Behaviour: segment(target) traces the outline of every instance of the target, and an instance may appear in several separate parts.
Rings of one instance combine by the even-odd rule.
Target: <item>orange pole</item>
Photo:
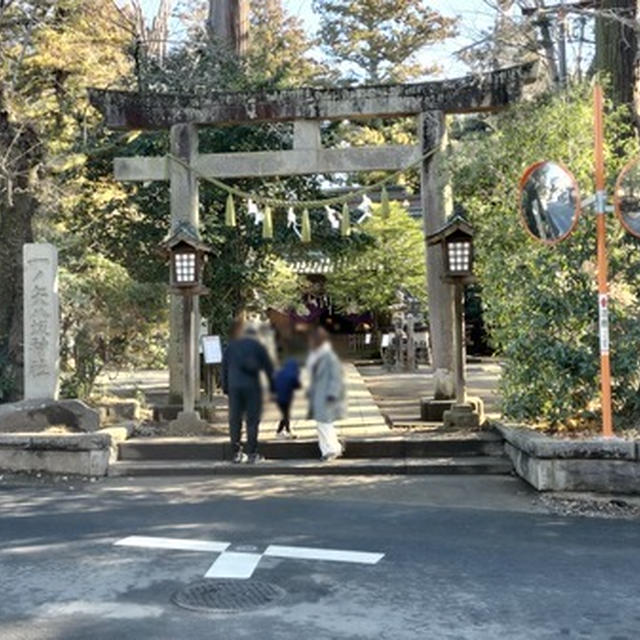
[[[613,436],[612,415],[611,384],[611,369],[610,365],[608,297],[606,238],[606,203],[604,151],[603,116],[603,94],[601,85],[596,84],[594,88],[594,123],[596,207],[597,255],[597,271],[599,322],[599,334],[601,370],[602,434],[606,437]]]

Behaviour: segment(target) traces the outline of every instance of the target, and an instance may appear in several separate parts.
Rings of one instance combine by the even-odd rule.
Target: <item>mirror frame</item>
[[[573,174],[563,163],[552,160],[542,160],[528,166],[519,181],[518,196],[518,206],[521,223],[528,235],[535,240],[547,245],[552,246],[561,242],[570,236],[576,228],[581,212],[581,196],[578,184]],[[546,164],[553,164],[561,168],[570,179],[573,184],[577,199],[575,210],[571,225],[565,233],[557,238],[549,240],[538,237],[528,227],[523,206],[523,195],[525,186],[527,181],[536,170]]]
[[[625,165],[619,174],[614,187],[614,207],[616,215],[620,222],[627,232],[636,237],[640,237],[640,232],[634,230],[628,225],[623,216],[619,194],[623,181],[626,176],[635,166],[640,165],[640,157],[636,157],[625,164]]]

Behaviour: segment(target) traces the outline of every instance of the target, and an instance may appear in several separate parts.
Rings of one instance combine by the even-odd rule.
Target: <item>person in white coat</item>
[[[310,386],[308,391],[309,407],[309,417],[316,421],[319,445],[323,461],[330,461],[343,455],[343,448],[337,436],[334,422],[343,417],[345,408],[345,389],[342,366],[338,357],[333,350],[328,334],[324,329],[318,328],[311,334],[310,341],[311,348],[307,364],[309,372]]]

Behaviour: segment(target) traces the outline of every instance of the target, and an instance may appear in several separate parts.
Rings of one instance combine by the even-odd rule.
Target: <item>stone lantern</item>
[[[465,362],[466,357],[464,317],[464,285],[474,281],[473,270],[474,251],[473,246],[474,231],[472,225],[460,216],[456,216],[440,229],[426,238],[429,245],[441,245],[442,252],[444,280],[450,283],[454,288],[454,355],[455,401],[449,410],[444,411],[443,418],[445,427],[478,427],[480,420],[479,413],[482,409],[479,402],[472,404],[468,402],[466,391]]]
[[[209,292],[202,284],[202,276],[207,257],[211,251],[210,247],[201,240],[198,233],[193,226],[187,223],[181,223],[175,230],[173,234],[163,242],[163,247],[170,259],[170,283],[173,293],[186,296],[201,295]]]
[[[172,234],[163,242],[162,247],[170,262],[170,277],[171,293],[182,296],[183,318],[183,402],[182,410],[174,421],[170,422],[170,434],[177,435],[199,432],[204,424],[195,408],[196,388],[198,381],[197,344],[198,336],[194,298],[208,293],[208,289],[202,285],[202,276],[207,256],[212,249],[202,241],[198,232],[193,225],[183,222],[176,226]]]
[[[474,256],[473,245],[474,227],[460,216],[456,216],[441,229],[427,237],[427,244],[432,245],[439,244],[442,248],[445,279],[455,284],[463,284],[473,281],[473,262]]]

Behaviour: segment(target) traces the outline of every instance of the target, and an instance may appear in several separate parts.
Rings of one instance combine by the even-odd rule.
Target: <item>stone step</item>
[[[498,456],[503,454],[503,444],[500,436],[492,432],[488,432],[465,437],[444,438],[408,436],[395,436],[346,439],[345,459],[412,458],[427,458],[489,456]],[[232,456],[230,444],[226,438],[192,438],[186,439],[164,438],[137,438],[119,444],[119,461],[160,461],[164,460],[205,461],[219,461],[230,460]],[[316,439],[280,440],[271,439],[260,442],[260,450],[269,460],[314,459],[320,457]]]
[[[355,476],[376,475],[472,475],[506,475],[512,473],[512,465],[506,457],[475,456],[454,458],[409,458],[353,459],[342,459],[327,463],[316,460],[312,461],[290,460],[268,460],[258,464],[234,464],[226,462],[194,461],[120,461],[110,465],[109,476],[188,476],[192,475],[211,476],[311,475],[351,475]]]

